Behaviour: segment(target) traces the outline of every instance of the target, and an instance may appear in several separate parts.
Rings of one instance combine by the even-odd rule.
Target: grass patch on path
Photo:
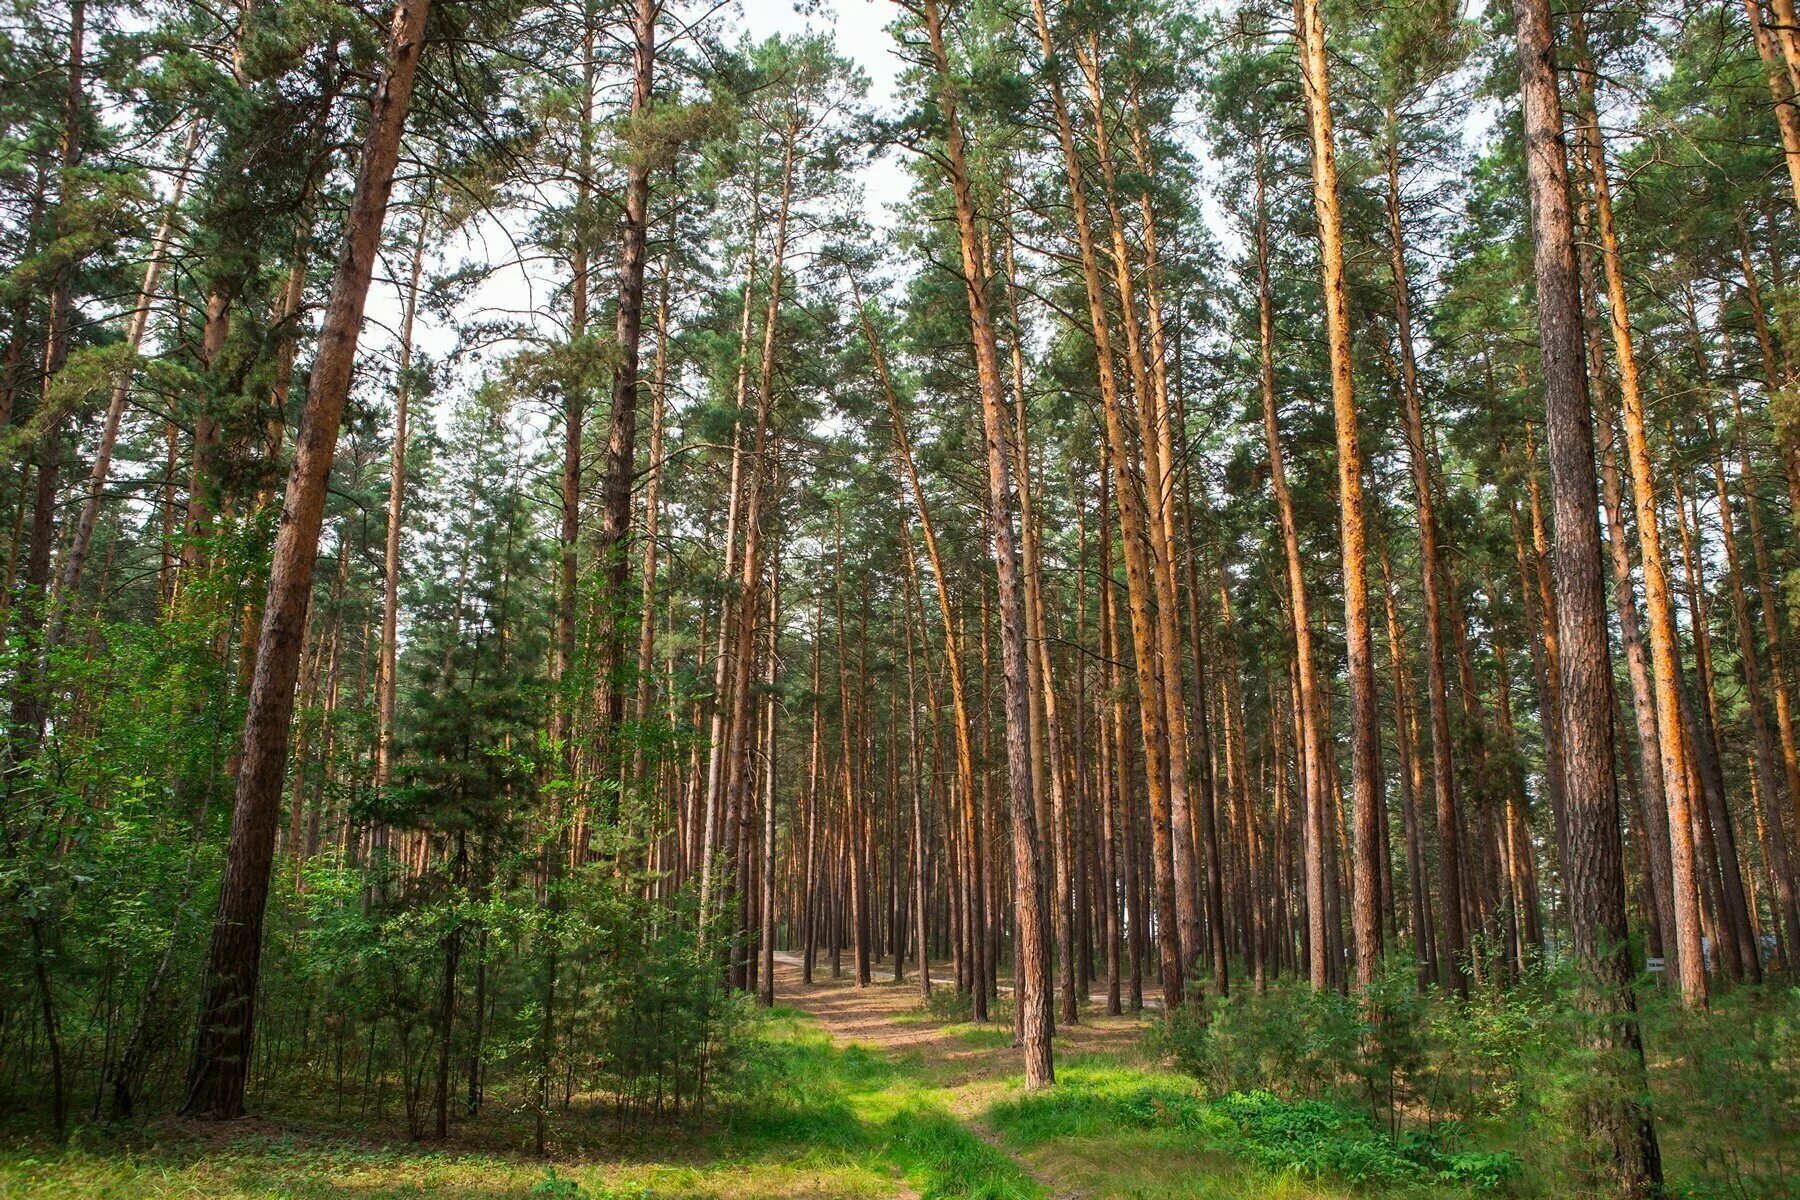
[[[242,1131],[170,1123],[125,1132],[101,1127],[79,1129],[66,1146],[50,1147],[38,1138],[0,1139],[0,1200],[163,1200],[201,1196],[223,1200],[398,1200],[427,1197],[462,1200],[854,1200],[866,1197],[916,1196],[928,1200],[1038,1200],[1044,1193],[1012,1160],[956,1119],[914,1065],[862,1047],[836,1045],[814,1019],[793,1009],[769,1013],[741,1088],[700,1127],[654,1127],[623,1142],[605,1142],[605,1116],[560,1118],[565,1150],[557,1161],[408,1142],[389,1144],[339,1128],[304,1132],[263,1121],[243,1122]],[[576,1150],[583,1139],[606,1143],[602,1150]]]

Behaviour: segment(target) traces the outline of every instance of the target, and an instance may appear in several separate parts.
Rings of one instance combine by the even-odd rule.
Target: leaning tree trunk
[[[357,342],[418,65],[430,0],[399,0],[392,17],[383,68],[374,93],[357,181],[347,216],[345,246],[333,278],[274,552],[256,665],[248,705],[230,838],[203,992],[198,1036],[183,1109],[190,1115],[226,1120],[241,1115],[250,1058],[262,936],[299,660],[313,581],[328,478],[354,366]]]

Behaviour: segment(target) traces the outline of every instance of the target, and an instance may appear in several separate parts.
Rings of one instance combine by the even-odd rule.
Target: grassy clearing
[[[587,1135],[604,1145],[587,1151],[565,1143],[562,1160],[549,1164],[526,1156],[384,1144],[338,1132],[271,1134],[268,1124],[246,1123],[242,1134],[168,1124],[128,1134],[83,1130],[60,1150],[27,1140],[0,1146],[0,1200],[150,1200],[202,1196],[224,1200],[299,1200],[353,1196],[365,1200],[428,1196],[464,1200],[697,1200],[701,1198],[823,1200],[916,1195],[925,1199],[1034,1200],[1043,1193],[1012,1161],[955,1118],[913,1065],[859,1047],[837,1048],[812,1020],[790,1009],[769,1016],[743,1096],[728,1103],[702,1129],[653,1131],[626,1142],[606,1141],[600,1115]],[[566,1123],[570,1139],[585,1136],[578,1120]]]
[[[886,1048],[837,1044],[821,1020],[792,1008],[764,1016],[737,1091],[700,1126],[663,1126],[622,1138],[602,1113],[563,1117],[557,1161],[483,1150],[467,1139],[441,1150],[333,1129],[306,1131],[302,1124],[247,1123],[241,1134],[170,1124],[126,1135],[85,1129],[64,1149],[0,1141],[0,1200],[218,1197],[222,1200],[443,1197],[453,1200],[625,1200],[920,1197],[924,1200],[1036,1200],[1053,1196],[1103,1200],[1454,1200],[1567,1194],[1531,1161],[1489,1151],[1501,1127],[1469,1128],[1467,1144],[1403,1136],[1397,1143],[1353,1106],[1252,1092],[1220,1093],[1166,1065],[1130,1020],[1097,1018],[1058,1037],[1058,1085],[1047,1093],[1025,1094],[1007,1027],[934,1021],[896,1010],[890,1028],[911,1028],[923,1035]],[[522,1116],[494,1115],[484,1136],[500,1140]],[[878,987],[862,995],[871,1005],[894,998]],[[1713,1194],[1684,1186],[1686,1197]]]

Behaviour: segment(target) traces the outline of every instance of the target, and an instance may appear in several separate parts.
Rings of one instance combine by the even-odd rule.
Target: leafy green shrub
[[[1715,993],[1709,1010],[1690,1010],[1672,996],[1653,995],[1645,1003],[1646,1038],[1655,1052],[1652,1088],[1664,1144],[1694,1162],[1696,1194],[1742,1197],[1794,1197],[1800,1180],[1800,987],[1765,986]]]
[[[1523,1175],[1520,1157],[1507,1151],[1451,1151],[1443,1143],[1454,1127],[1441,1128],[1433,1138],[1417,1132],[1394,1137],[1355,1109],[1320,1099],[1286,1100],[1267,1090],[1235,1091],[1209,1101],[1192,1088],[1145,1072],[1074,1069],[1064,1072],[1057,1088],[996,1104],[987,1119],[1013,1142],[1029,1146],[1060,1138],[1102,1136],[1119,1129],[1171,1129],[1189,1136],[1200,1146],[1244,1157],[1271,1171],[1366,1185],[1450,1184],[1474,1190],[1498,1190]]]
[[[934,986],[924,1005],[925,1010],[936,1019],[948,1022],[964,1022],[969,1020],[973,1013],[973,1000],[971,994],[952,987]]]
[[[1435,1180],[1483,1190],[1499,1189],[1522,1174],[1522,1161],[1509,1151],[1447,1153],[1435,1141],[1415,1133],[1394,1139],[1359,1114],[1334,1104],[1313,1100],[1287,1101],[1267,1092],[1232,1093],[1213,1103],[1237,1125],[1243,1152],[1266,1167],[1317,1177],[1335,1177],[1359,1184],[1400,1184]]]
[[[1353,1002],[1334,992],[1315,992],[1307,987],[1287,986],[1260,994],[1241,990],[1206,1007],[1191,1004],[1155,1024],[1148,1036],[1150,1051],[1204,1082],[1213,1093],[1266,1089],[1310,1097],[1352,1099],[1361,1045],[1367,1031]]]
[[[532,1184],[527,1194],[533,1200],[577,1200],[584,1195],[584,1190],[577,1181],[559,1175],[554,1167],[548,1167],[544,1177]]]

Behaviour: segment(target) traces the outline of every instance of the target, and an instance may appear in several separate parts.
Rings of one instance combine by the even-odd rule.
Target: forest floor
[[[618,1137],[603,1114],[564,1116],[553,1162],[494,1147],[473,1126],[444,1146],[393,1140],[267,1115],[221,1128],[162,1123],[130,1136],[80,1131],[66,1148],[0,1140],[0,1200],[131,1200],[205,1196],[231,1200],[343,1197],[378,1200],[428,1196],[460,1200],[670,1200],[674,1198],[817,1200],[870,1197],[968,1197],[974,1200],[1179,1200],[1291,1200],[1372,1195],[1369,1189],[1318,1183],[1200,1147],[1191,1133],[1168,1121],[1120,1118],[1128,1105],[1182,1104],[1195,1085],[1145,1059],[1140,1018],[1090,1015],[1056,1035],[1058,1089],[1027,1100],[1009,1025],[939,1021],[922,1007],[914,980],[855,988],[821,967],[815,986],[803,986],[797,962],[784,955],[777,965],[777,1007],[761,1031],[751,1066],[775,1080],[763,1102],[730,1107],[704,1122]]]

